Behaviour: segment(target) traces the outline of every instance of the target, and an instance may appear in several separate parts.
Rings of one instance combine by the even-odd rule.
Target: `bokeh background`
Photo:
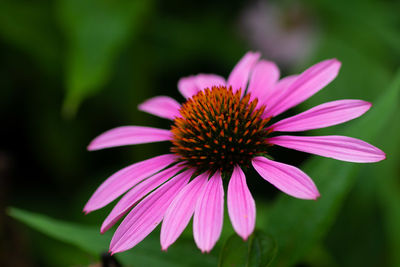
[[[248,182],[257,204],[257,227],[274,239],[278,248],[273,266],[400,266],[400,100],[399,96],[400,84],[400,2],[395,0],[227,1],[204,1],[62,0],[1,0],[0,5],[0,104],[1,132],[0,161],[0,266],[84,266],[99,263],[101,252],[106,252],[111,235],[102,236],[97,232],[110,207],[86,216],[82,212],[83,205],[101,182],[114,172],[127,165],[168,151],[168,144],[161,143],[119,148],[89,153],[85,150],[91,139],[105,130],[122,125],[143,125],[168,128],[169,122],[138,111],[136,105],[153,96],[167,95],[183,101],[175,86],[180,77],[198,73],[216,73],[227,77],[236,62],[249,50],[261,51],[265,59],[276,61],[282,69],[282,75],[294,74],[321,60],[336,57],[343,63],[339,76],[331,85],[285,115],[293,114],[324,102],[347,98],[362,99],[373,102],[374,106],[365,117],[342,125],[314,131],[306,134],[345,134],[364,139],[384,150],[389,157],[383,162],[369,165],[339,162],[284,149],[273,149],[270,154],[279,161],[301,166],[315,181],[323,197],[316,202],[299,200],[285,196],[254,173],[248,172]],[[227,219],[221,239],[211,254],[203,256],[196,248],[189,228],[167,254],[160,251],[157,231],[149,236],[144,243],[116,258],[123,266],[216,266],[221,248],[233,231]]]

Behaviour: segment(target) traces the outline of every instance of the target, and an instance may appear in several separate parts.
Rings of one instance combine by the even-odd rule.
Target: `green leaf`
[[[172,267],[177,266],[192,266],[196,267],[211,266],[216,266],[217,262],[217,257],[213,254],[202,254],[194,245],[193,240],[184,239],[180,240],[168,249],[168,252],[161,252],[158,235],[152,234],[135,247],[127,252],[117,254],[116,256],[124,265],[149,266],[168,266]],[[105,235],[100,235],[98,227],[87,226],[74,223],[57,220],[47,216],[14,208],[8,208],[8,215],[26,224],[36,230],[51,237],[79,248],[98,257],[103,253],[108,251],[108,247],[112,235],[109,231]]]
[[[47,1],[20,1],[4,0],[0,2],[0,35],[1,39],[25,52],[35,59],[39,64],[47,70],[50,70],[56,64],[59,57],[60,50],[55,24],[51,13],[52,7],[51,3]]]
[[[220,254],[219,267],[239,267],[243,266],[250,267],[262,267],[269,266],[276,254],[277,248],[276,242],[274,240],[271,236],[265,234],[258,230],[256,230],[249,238],[246,242],[241,239],[236,233],[231,235],[224,245]]]
[[[56,220],[47,216],[34,213],[15,208],[9,208],[8,213],[10,216],[26,224],[34,229],[60,241],[71,244],[83,250],[95,255],[99,255],[103,252],[108,251],[108,243],[111,237],[110,233],[106,233],[105,235],[100,235],[99,230],[94,227],[85,226],[73,223]]]
[[[122,48],[137,31],[141,21],[147,13],[152,1],[126,0],[109,1],[107,0],[89,0],[85,1],[75,0],[59,0],[59,10],[60,18],[68,43],[68,47],[66,73],[66,79],[67,93],[63,109],[65,115],[70,116],[74,114],[83,99],[96,93],[109,80],[113,63],[116,57]]]
[[[400,266],[400,227],[400,210],[399,206],[400,202],[400,183],[399,179],[400,175],[400,171],[398,164],[400,161],[400,124],[391,122],[386,126],[385,137],[381,139],[382,149],[388,154],[387,159],[380,166],[371,166],[366,173],[367,177],[365,178],[373,178],[376,187],[378,191],[380,208],[383,214],[385,230],[389,248],[385,252],[389,254],[389,256],[385,254],[385,258],[390,262],[390,266]],[[398,120],[398,114],[400,114],[400,99],[398,99],[399,104],[397,110],[392,118],[393,121]]]
[[[348,163],[330,159],[313,157],[303,168],[314,180],[321,193],[321,197],[316,201],[309,201],[299,200],[283,195],[271,209],[269,216],[270,220],[267,226],[268,232],[272,234],[278,243],[279,251],[274,264],[280,266],[290,266],[298,262],[316,242],[322,238],[329,228],[337,214],[344,199],[354,183],[358,171],[362,164]],[[376,139],[384,134],[384,127],[392,117],[398,105],[398,100],[400,89],[400,72],[398,72],[394,81],[385,93],[375,104],[371,111],[356,123],[354,123],[341,134],[345,135],[360,138],[373,144]]]

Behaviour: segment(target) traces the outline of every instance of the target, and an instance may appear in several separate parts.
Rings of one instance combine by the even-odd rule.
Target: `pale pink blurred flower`
[[[288,67],[292,67],[308,58],[315,49],[318,40],[319,30],[315,21],[306,9],[301,3],[297,3],[286,5],[284,3],[275,1],[256,1],[247,6],[242,13],[239,23],[240,32],[244,39],[248,40],[250,44],[269,58],[282,66]]]
[[[105,232],[128,212],[113,236],[109,249],[113,253],[128,250],[140,242],[162,222],[161,233],[161,246],[164,251],[179,237],[193,215],[193,231],[196,244],[204,252],[209,252],[219,238],[223,224],[224,194],[222,175],[230,178],[227,191],[228,212],[234,229],[245,241],[254,230],[256,213],[255,202],[246,184],[246,177],[242,169],[253,166],[260,176],[288,195],[304,199],[317,199],[320,195],[314,183],[309,176],[296,167],[274,161],[265,157],[270,146],[276,145],[340,160],[354,162],[376,162],[385,158],[384,152],[366,142],[346,136],[316,136],[312,137],[280,135],[274,133],[303,131],[336,125],[361,116],[371,107],[370,103],[360,100],[338,100],[322,104],[304,112],[269,125],[270,120],[307,99],[331,82],[337,75],[341,65],[336,59],[329,59],[316,64],[298,75],[289,76],[281,79],[278,67],[272,62],[260,59],[260,53],[248,52],[236,65],[226,81],[223,77],[212,74],[200,74],[183,78],[178,83],[178,88],[187,101],[182,105],[168,96],[153,97],[138,106],[140,110],[172,120],[172,128],[168,130],[137,126],[123,126],[105,132],[91,142],[88,149],[93,150],[119,146],[164,141],[170,141],[172,153],[155,157],[124,168],[107,179],[94,193],[84,208],[86,213],[102,208],[125,193],[102,224],[101,232]]]

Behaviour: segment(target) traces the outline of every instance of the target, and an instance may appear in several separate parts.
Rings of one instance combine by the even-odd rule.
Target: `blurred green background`
[[[271,150],[271,154],[279,161],[301,166],[314,180],[323,196],[316,202],[299,200],[285,196],[252,172],[248,173],[248,182],[257,204],[257,226],[277,245],[274,266],[400,266],[400,96],[400,1],[393,0],[281,1],[201,1],[65,0],[46,1],[2,0],[0,4],[0,102],[1,120],[0,173],[0,266],[83,266],[99,263],[101,253],[106,252],[111,235],[101,236],[97,231],[111,206],[85,217],[81,211],[88,198],[106,177],[125,166],[168,151],[168,144],[148,144],[87,153],[86,147],[90,140],[103,131],[121,125],[142,125],[169,128],[167,121],[139,112],[136,105],[153,96],[167,95],[183,101],[175,86],[180,77],[198,73],[216,73],[227,77],[236,62],[249,50],[261,51],[264,58],[275,61],[282,67],[282,75],[297,73],[320,60],[336,57],[343,63],[339,76],[332,84],[287,114],[292,114],[328,101],[347,98],[362,99],[373,102],[374,106],[364,117],[342,125],[314,131],[308,134],[343,134],[364,139],[387,152],[387,160],[373,164],[345,163],[282,149]],[[160,252],[157,230],[137,247],[116,257],[125,266],[208,266],[225,265],[221,248],[233,231],[226,215],[223,233],[212,254],[203,255],[195,248],[190,227],[167,253]],[[228,266],[243,266],[239,260]]]

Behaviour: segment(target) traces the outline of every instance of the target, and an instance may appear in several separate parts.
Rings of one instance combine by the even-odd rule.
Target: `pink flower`
[[[222,229],[224,204],[223,177],[229,178],[227,193],[227,208],[234,229],[245,241],[254,230],[256,213],[255,202],[247,186],[243,169],[253,166],[260,176],[288,195],[304,199],[317,199],[320,195],[314,183],[306,174],[296,167],[274,161],[265,157],[270,146],[276,145],[349,162],[375,162],[385,159],[385,154],[381,150],[361,140],[344,136],[316,136],[312,137],[279,135],[275,132],[295,132],[332,126],[359,117],[371,107],[370,103],[360,100],[337,100],[320,105],[292,117],[287,118],[269,125],[270,120],[307,99],[331,82],[337,76],[341,63],[335,59],[325,60],[311,67],[300,74],[279,79],[280,73],[278,67],[272,62],[260,59],[260,54],[249,52],[235,66],[227,80],[215,74],[200,74],[183,78],[178,83],[178,88],[187,101],[182,105],[167,96],[154,97],[139,105],[139,109],[157,116],[172,120],[172,128],[168,130],[137,126],[123,126],[105,132],[91,142],[88,149],[93,150],[119,146],[162,141],[171,141],[171,153],[159,156],[128,166],[108,178],[94,193],[84,208],[86,213],[102,208],[125,193],[102,224],[101,232],[105,232],[127,213],[128,214],[115,232],[109,249],[113,253],[129,250],[141,241],[161,223],[161,246],[164,251],[178,238],[193,215],[193,231],[196,244],[204,252],[209,252],[218,240]]]

